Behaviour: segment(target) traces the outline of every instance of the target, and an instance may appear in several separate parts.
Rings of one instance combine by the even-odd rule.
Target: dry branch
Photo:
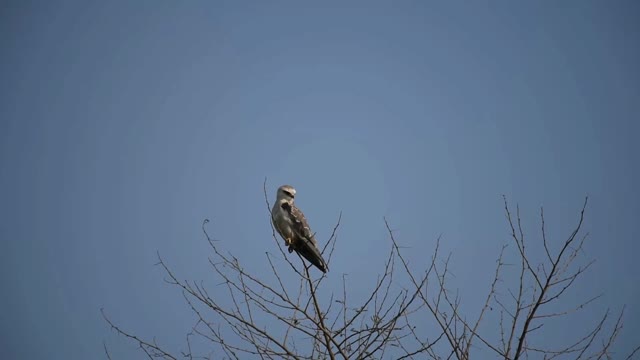
[[[158,253],[158,262],[167,277],[165,281],[180,290],[195,319],[192,329],[187,333],[184,350],[177,357],[153,341],[147,341],[118,327],[103,313],[103,317],[113,330],[136,343],[148,358],[178,359],[212,358],[211,346],[198,353],[192,339],[196,338],[210,344],[219,355],[215,358],[244,359],[251,357],[263,359],[386,359],[470,359],[475,351],[485,349],[502,359],[518,359],[535,355],[547,359],[564,358],[587,359],[609,358],[615,341],[622,328],[622,311],[610,332],[605,333],[608,311],[595,326],[572,343],[559,349],[544,348],[532,335],[550,319],[562,318],[593,303],[599,295],[566,307],[564,311],[546,311],[550,303],[560,302],[568,289],[585,274],[593,262],[577,264],[586,236],[580,236],[587,204],[585,199],[577,225],[555,255],[546,234],[544,212],[540,211],[542,238],[539,244],[544,251],[544,260],[537,262],[529,250],[533,243],[525,242],[519,206],[514,219],[505,197],[504,208],[510,231],[511,244],[517,249],[518,276],[514,283],[506,283],[502,277],[507,244],[501,249],[486,297],[474,322],[463,316],[461,296],[449,287],[451,253],[442,259],[440,252],[440,237],[436,240],[434,252],[423,268],[413,270],[386,218],[384,222],[390,242],[389,253],[369,293],[361,298],[347,292],[348,274],[342,274],[342,283],[334,290],[322,285],[327,276],[311,277],[310,266],[300,257],[301,266],[294,264],[272,228],[272,237],[278,249],[276,253],[265,253],[265,271],[258,275],[247,272],[238,258],[220,249],[221,242],[210,237],[206,226],[210,220],[203,220],[202,230],[212,252],[209,263],[217,281],[213,286],[180,279]],[[329,265],[336,246],[338,231],[342,217],[341,213],[322,251]],[[483,323],[492,320],[498,321],[493,332],[483,332]],[[288,283],[282,273],[287,271],[295,273],[298,281]],[[270,213],[265,180],[263,187],[266,207]],[[488,315],[494,308],[499,309],[499,319]],[[104,353],[111,358],[105,343]],[[628,360],[637,352],[637,348],[629,355]]]

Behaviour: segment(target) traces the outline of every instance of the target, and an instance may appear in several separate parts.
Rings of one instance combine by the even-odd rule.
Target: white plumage
[[[294,250],[326,274],[328,267],[321,254],[317,246],[317,242],[302,211],[294,205],[294,199],[297,191],[290,185],[283,185],[278,188],[276,201],[271,212],[273,224],[276,230],[284,240],[289,252],[293,252]]]

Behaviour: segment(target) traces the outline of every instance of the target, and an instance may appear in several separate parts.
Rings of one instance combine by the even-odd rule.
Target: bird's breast
[[[293,231],[291,226],[290,219],[281,211],[276,211],[273,217],[273,221],[278,231],[282,236],[287,237],[293,237]]]

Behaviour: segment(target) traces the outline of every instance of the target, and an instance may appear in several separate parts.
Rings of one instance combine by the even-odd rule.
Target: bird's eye
[[[284,190],[284,193],[293,198],[294,198],[294,195],[290,192],[286,190]]]

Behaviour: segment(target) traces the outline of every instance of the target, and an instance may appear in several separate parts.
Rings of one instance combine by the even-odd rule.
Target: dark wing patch
[[[292,205],[290,213],[292,220],[294,220],[294,231],[300,236],[312,240],[312,235],[310,227],[303,213],[296,207]]]
[[[324,273],[326,273],[328,270],[326,263],[323,258],[316,246],[315,246],[308,240],[302,241],[296,246],[295,250],[303,257],[307,260],[314,265]]]
[[[303,213],[298,208],[287,203],[283,203],[281,206],[288,214],[292,222],[294,232],[298,238],[293,246],[297,252],[314,265],[324,272],[328,271],[326,263],[315,244],[315,240],[308,223]]]
[[[305,217],[301,211],[296,207],[286,202],[281,203],[281,208],[286,211],[290,218],[292,223],[294,232],[297,236],[311,240],[312,235],[307,221]]]

